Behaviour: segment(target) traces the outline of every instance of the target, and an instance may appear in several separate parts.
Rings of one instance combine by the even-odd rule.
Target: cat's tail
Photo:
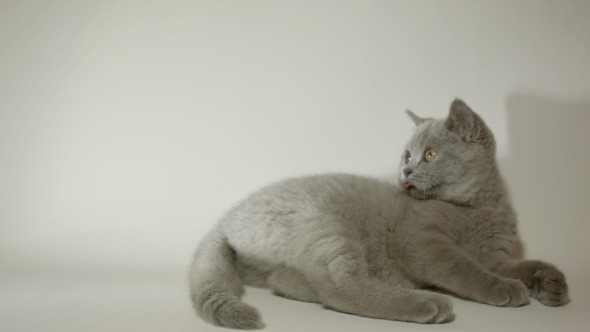
[[[257,309],[241,301],[240,297],[244,294],[244,287],[237,271],[234,252],[228,243],[227,239],[220,229],[217,227],[206,235],[194,255],[189,274],[190,297],[197,314],[209,323],[220,326],[239,329],[258,329],[264,327]]]

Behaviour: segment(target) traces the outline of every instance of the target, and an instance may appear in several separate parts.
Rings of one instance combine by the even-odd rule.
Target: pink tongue
[[[413,185],[410,183],[406,183],[404,186],[405,189],[408,189],[412,187]]]

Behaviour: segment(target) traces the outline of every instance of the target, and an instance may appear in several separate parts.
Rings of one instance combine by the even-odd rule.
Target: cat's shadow
[[[587,217],[590,213],[590,129],[590,102],[566,102],[531,94],[511,94],[506,101],[509,141],[509,157],[499,159],[500,167],[507,182],[515,208],[519,216],[519,228],[528,256],[542,257],[548,260],[573,254],[574,246],[579,244],[571,243],[573,234],[590,231],[586,221]]]

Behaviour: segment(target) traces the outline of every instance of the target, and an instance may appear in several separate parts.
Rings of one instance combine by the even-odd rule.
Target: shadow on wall
[[[541,258],[550,261],[554,258],[563,260],[564,256],[577,256],[590,248],[587,241],[584,237],[590,234],[590,228],[586,220],[590,214],[590,130],[590,102],[561,102],[540,96],[527,94],[513,94],[508,97],[506,103],[510,149],[510,158],[499,161],[512,196],[514,206],[519,216],[519,228],[526,250],[525,256],[531,258]]]

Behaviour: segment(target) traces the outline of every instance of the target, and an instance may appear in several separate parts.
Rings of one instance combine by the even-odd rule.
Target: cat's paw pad
[[[450,322],[454,320],[455,316],[453,313],[453,306],[451,300],[444,296],[436,294],[432,294],[416,304],[417,311],[419,311],[417,322],[425,324],[438,324]]]
[[[525,305],[529,303],[528,289],[521,281],[513,279],[504,278],[496,281],[493,286],[489,288],[489,299],[488,303],[493,305],[507,307],[516,307]]]
[[[559,306],[564,305],[570,302],[568,291],[568,287],[563,273],[554,267],[548,267],[535,271],[526,281],[527,286],[531,291],[531,295],[536,298],[542,303],[549,306]]]

